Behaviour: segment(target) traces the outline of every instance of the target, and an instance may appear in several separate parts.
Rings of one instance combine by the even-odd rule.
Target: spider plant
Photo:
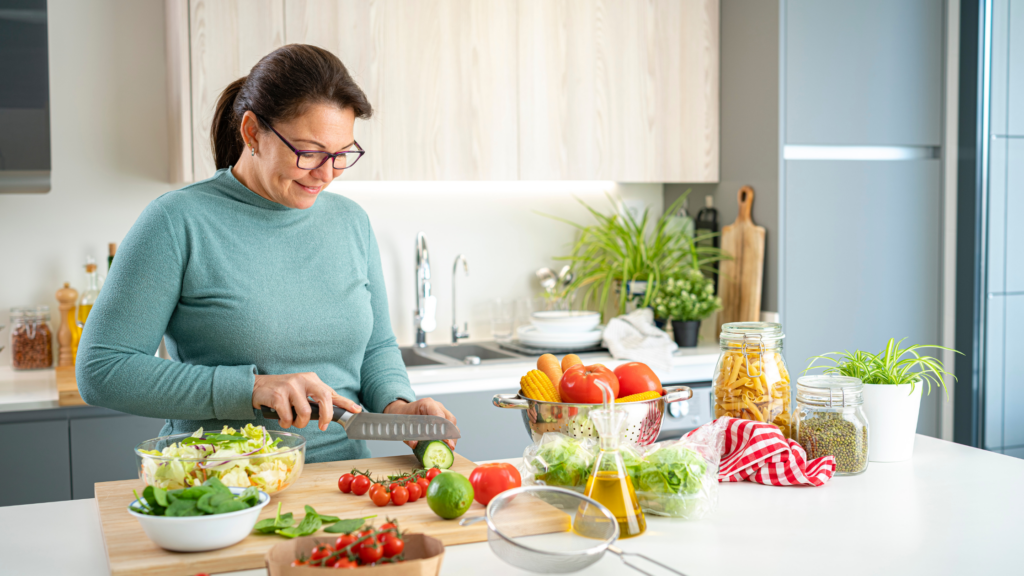
[[[578,292],[584,308],[595,304],[603,313],[616,288],[618,309],[623,311],[630,296],[628,287],[632,281],[647,281],[647,289],[637,302],[640,307],[649,306],[658,293],[662,278],[689,269],[713,272],[717,262],[723,259],[722,250],[709,246],[701,246],[700,242],[714,237],[718,233],[703,233],[695,237],[682,231],[674,216],[689,194],[689,189],[654,222],[647,207],[638,219],[628,211],[618,209],[615,199],[611,195],[607,196],[614,209],[611,214],[604,214],[584,202],[579,200],[595,219],[596,224],[584,225],[554,216],[549,217],[576,227],[578,236],[569,255],[555,258],[570,262],[576,278],[565,290],[566,295]]]
[[[952,374],[944,370],[943,363],[937,358],[919,354],[918,350],[930,348],[961,353],[955,350],[936,345],[913,345],[906,348],[900,348],[905,338],[898,341],[891,337],[884,350],[876,354],[860,351],[829,352],[823,355],[812,357],[805,372],[811,370],[819,360],[834,363],[824,370],[824,374],[837,374],[859,378],[864,384],[877,384],[890,385],[911,384],[910,392],[912,395],[916,382],[927,383],[929,395],[933,382],[949,396],[942,377]]]

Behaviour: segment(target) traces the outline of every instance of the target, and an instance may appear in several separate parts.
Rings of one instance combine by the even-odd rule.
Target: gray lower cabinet
[[[456,449],[458,453],[474,461],[521,457],[524,449],[530,442],[530,437],[523,423],[520,410],[500,409],[493,406],[491,401],[495,393],[516,393],[519,388],[509,388],[509,390],[431,395],[431,397],[440,402],[455,415],[462,437],[458,442]],[[395,442],[372,442],[367,443],[374,457],[408,454],[410,449],[403,443]]]
[[[139,443],[158,436],[165,420],[126,415],[115,415],[70,420],[71,486],[73,499],[93,498],[94,494],[94,483],[138,478],[134,449]]]
[[[31,422],[22,421],[0,424],[0,437],[7,439],[0,444],[0,460],[6,463],[4,473],[0,475],[0,506],[7,506],[66,500],[71,497],[70,465],[68,435],[68,423],[66,419],[57,419]]]

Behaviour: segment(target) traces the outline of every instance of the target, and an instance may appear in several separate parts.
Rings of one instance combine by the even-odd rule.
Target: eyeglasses
[[[351,167],[366,153],[357,142],[353,141],[354,150],[348,150],[336,153],[332,153],[316,150],[298,150],[263,118],[257,115],[258,119],[270,128],[297,156],[296,164],[298,168],[305,170],[313,170],[319,168],[330,159],[335,170],[344,170]]]

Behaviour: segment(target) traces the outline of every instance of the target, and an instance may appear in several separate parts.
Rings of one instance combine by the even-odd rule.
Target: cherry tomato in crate
[[[375,540],[373,543],[360,548],[359,553],[359,557],[363,564],[371,564],[381,559],[383,555],[382,547]]]
[[[382,544],[382,548],[383,556],[390,558],[402,553],[404,549],[404,541],[392,533],[388,533]]]

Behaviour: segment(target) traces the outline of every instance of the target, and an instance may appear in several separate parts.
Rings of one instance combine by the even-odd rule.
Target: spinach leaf
[[[305,510],[307,514],[313,514],[318,516],[323,524],[328,524],[337,522],[340,520],[338,517],[318,514],[311,506],[305,504]]]
[[[287,528],[294,524],[293,515],[291,512],[281,515],[281,509],[282,505],[279,501],[276,518],[268,518],[257,522],[254,528],[255,531],[262,534],[272,534],[277,530]]]
[[[243,510],[249,508],[247,504],[235,498],[231,498],[227,499],[219,499],[214,505],[214,510],[213,514],[221,514]]]
[[[231,494],[230,490],[218,477],[212,477],[203,482],[202,486],[212,490],[216,492]]]
[[[324,532],[329,533],[341,533],[346,534],[354,532],[362,528],[366,521],[376,517],[376,515],[360,518],[346,519],[335,522],[334,524],[324,529]]]
[[[167,490],[159,487],[154,487],[154,493],[155,499],[158,505],[162,507],[168,507]]]
[[[298,526],[281,529],[274,531],[278,534],[287,538],[293,538],[303,536],[307,536],[312,534],[319,530],[322,525],[318,514],[314,513],[312,514],[306,514],[302,521]]]
[[[214,489],[202,485],[190,487],[185,489],[178,495],[178,499],[199,500],[205,495],[212,494]]]
[[[206,434],[203,438],[194,437],[190,437],[180,441],[183,446],[202,444],[208,444],[215,445],[246,440],[246,437],[240,435],[218,434]]]
[[[173,517],[198,516],[205,514],[202,510],[198,509],[196,500],[178,499],[171,504],[166,510],[166,516]]]
[[[254,486],[247,487],[238,498],[244,502],[250,507],[258,504],[260,499],[259,493],[259,489]]]

